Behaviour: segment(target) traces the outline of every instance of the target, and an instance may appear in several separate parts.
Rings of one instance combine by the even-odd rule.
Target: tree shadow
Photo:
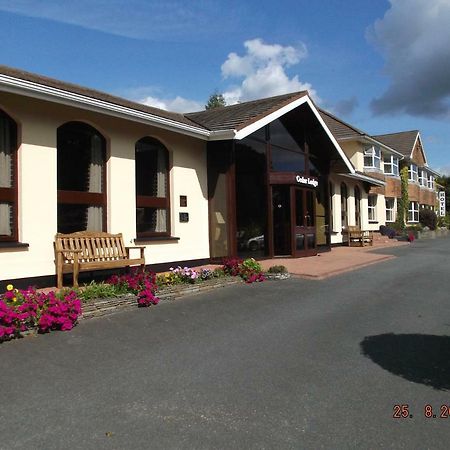
[[[366,337],[360,344],[362,353],[384,369],[396,375],[413,382],[424,384],[438,390],[450,390],[450,336],[445,336],[414,334],[395,334],[391,333]]]

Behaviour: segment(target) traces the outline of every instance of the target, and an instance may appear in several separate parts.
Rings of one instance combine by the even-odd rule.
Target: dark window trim
[[[107,197],[106,193],[107,185],[107,164],[108,156],[107,141],[101,132],[88,123],[81,121],[69,121],[57,128],[57,135],[61,128],[71,125],[81,124],[95,131],[95,132],[102,140],[104,159],[102,169],[102,193],[96,193],[81,191],[57,190],[57,204],[85,205],[102,207],[102,231],[107,231]],[[57,149],[57,158],[58,156],[58,147]]]
[[[5,116],[9,121],[10,127],[13,132],[11,136],[14,140],[11,145],[12,182],[10,188],[0,188],[0,201],[4,201],[12,204],[12,232],[11,236],[0,236],[0,242],[18,242],[18,165],[18,159],[17,155],[18,151],[19,135],[19,126],[13,118],[0,108],[0,114]]]
[[[138,140],[135,145],[135,163],[136,161],[136,147],[138,143],[148,138],[159,143],[165,151],[166,155],[166,197],[157,197],[136,195],[136,208],[152,208],[165,209],[166,211],[167,231],[163,232],[138,232],[136,231],[137,239],[149,240],[149,238],[156,237],[171,238],[171,219],[170,198],[171,194],[170,183],[170,173],[172,169],[172,162],[169,151],[163,143],[158,139],[154,137],[148,136],[149,137],[144,137]],[[135,173],[136,171],[136,163],[135,165]],[[136,217],[134,222],[137,222]]]

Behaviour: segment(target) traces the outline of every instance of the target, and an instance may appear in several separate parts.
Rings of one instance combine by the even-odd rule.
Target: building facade
[[[176,263],[198,264],[228,256],[293,257],[309,256],[343,242],[342,228],[353,225],[366,229],[378,229],[379,225],[393,220],[398,189],[398,169],[403,162],[411,165],[411,200],[419,205],[432,205],[432,176],[436,173],[428,168],[423,150],[416,141],[408,157],[385,137],[370,137],[316,107],[305,91],[196,113],[177,114],[146,106],[100,92],[0,65],[0,283],[51,285],[55,271],[53,242],[55,234],[86,230],[123,233],[126,244],[145,246],[145,256],[150,268],[164,268]],[[392,197],[395,201],[392,208],[383,207]]]

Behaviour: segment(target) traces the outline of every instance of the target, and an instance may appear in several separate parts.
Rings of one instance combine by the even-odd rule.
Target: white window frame
[[[413,223],[418,223],[419,221],[419,206],[418,202],[412,201],[410,203],[409,201],[408,214],[408,222]]]
[[[435,180],[433,175],[429,174],[428,177],[427,186],[429,189],[433,189],[433,191],[435,187],[434,182]]]
[[[417,182],[418,180],[418,166],[415,164],[410,164],[408,168],[408,180],[413,182]]]
[[[419,178],[418,178],[420,186],[427,187],[428,185],[428,176],[427,172],[423,169],[419,169]]]
[[[386,212],[386,222],[395,222],[396,218],[395,203],[395,198],[391,198],[387,197],[385,198]]]
[[[372,147],[367,147],[364,151],[364,168],[368,169],[372,169],[381,170],[381,151],[380,147],[374,146],[370,146]],[[369,157],[371,162],[369,166],[366,163],[366,158],[369,159]]]
[[[388,155],[384,157],[384,173],[387,175],[399,176],[399,158],[393,155]],[[389,168],[389,170],[386,169]]]
[[[377,201],[377,197],[379,197],[375,194],[369,194],[368,197],[368,218],[369,222],[376,222],[377,220],[376,209]],[[373,202],[370,200],[374,200]]]

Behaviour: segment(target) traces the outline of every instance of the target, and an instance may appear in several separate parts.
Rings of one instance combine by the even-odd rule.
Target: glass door
[[[291,235],[291,202],[290,185],[274,185],[272,188],[272,199],[273,221],[273,236],[274,256],[292,256]]]
[[[293,225],[294,231],[294,237],[293,241],[294,245],[293,253],[295,257],[317,255],[316,240],[316,232],[315,221],[316,217],[315,212],[315,192],[312,190],[293,187],[291,194],[293,198],[292,204],[294,205],[294,221]]]

